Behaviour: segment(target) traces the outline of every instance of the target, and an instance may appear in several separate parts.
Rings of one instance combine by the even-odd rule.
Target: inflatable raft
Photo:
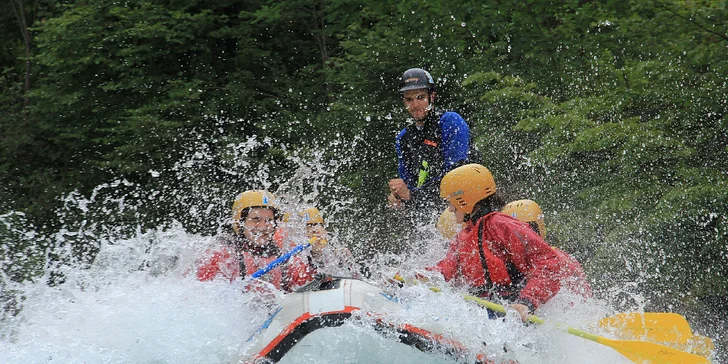
[[[326,360],[326,343],[336,339],[339,352],[342,346],[360,346],[360,348],[347,347],[347,353],[364,357],[346,359],[347,362],[409,362],[413,363],[446,362],[497,363],[486,358],[484,354],[470,352],[458,341],[445,335],[436,323],[411,323],[390,321],[385,313],[403,309],[397,298],[366,282],[348,278],[324,276],[288,295],[281,304],[249,339],[250,344],[241,363],[301,362],[302,357],[308,357],[308,362],[317,362],[310,357],[318,355]],[[375,328],[366,332],[372,332],[381,337],[367,339],[358,328]],[[352,330],[359,334],[357,339],[347,341],[346,336],[350,336]],[[361,348],[362,340],[375,341]],[[498,363],[517,363],[514,361],[498,361]],[[343,326],[347,326],[349,330],[341,331]],[[320,346],[314,350],[309,350],[316,345]]]

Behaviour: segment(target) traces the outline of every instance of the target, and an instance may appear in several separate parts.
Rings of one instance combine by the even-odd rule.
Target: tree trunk
[[[326,33],[325,12],[325,0],[321,0],[312,4],[312,22],[308,26],[310,31],[317,43],[321,57],[321,60],[324,73],[324,86],[328,99],[332,92],[330,85],[327,81],[325,74],[328,64],[329,55],[328,48],[328,41]]]
[[[25,4],[24,0],[13,0],[12,6],[18,21],[24,41],[25,53],[25,66],[24,89],[24,107],[27,109],[30,103],[28,95],[31,84],[31,46],[32,42],[25,10]]]

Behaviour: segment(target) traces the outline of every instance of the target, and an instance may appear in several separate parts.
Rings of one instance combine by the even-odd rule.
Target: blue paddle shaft
[[[259,278],[278,266],[285,263],[292,257],[296,254],[307,248],[312,245],[309,243],[305,243],[297,246],[291,250],[270,263],[266,267],[262,268],[251,275],[251,278]]]

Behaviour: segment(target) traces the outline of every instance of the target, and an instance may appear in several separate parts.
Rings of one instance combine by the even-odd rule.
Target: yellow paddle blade
[[[644,339],[656,342],[667,342],[686,343],[692,336],[692,331],[688,322],[683,316],[673,313],[621,313],[603,319],[599,321],[599,325],[609,332],[620,338],[627,339]]]
[[[630,340],[647,340],[706,357],[710,356],[715,349],[714,345],[711,339],[707,337],[693,334],[688,322],[683,316],[673,313],[622,313],[599,320],[599,325],[607,331],[621,339]]]
[[[704,357],[686,352],[659,344],[641,341],[617,340],[613,340],[602,337],[597,337],[596,342],[603,344],[612,348],[624,356],[636,363],[650,363],[673,364],[709,364],[710,362]]]
[[[704,357],[662,345],[654,343],[642,341],[624,340],[614,340],[588,333],[574,328],[558,325],[558,327],[570,334],[584,338],[610,347],[629,359],[635,363],[686,364],[709,364],[709,361]],[[463,294],[463,298],[468,301],[472,301],[497,312],[505,312],[505,307],[489,301],[473,296]],[[544,320],[534,315],[529,315],[529,321],[539,324],[545,324]]]

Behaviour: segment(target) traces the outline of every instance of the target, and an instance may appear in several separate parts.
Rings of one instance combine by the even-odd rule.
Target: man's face
[[[411,117],[417,120],[422,120],[426,117],[428,112],[429,112],[428,107],[433,100],[434,102],[434,93],[428,96],[428,89],[416,89],[412,90],[404,91],[403,98],[404,105]]]
[[[243,224],[243,235],[256,246],[263,246],[272,241],[276,226],[275,223],[275,216],[274,211],[268,208],[254,207],[248,214]]]

